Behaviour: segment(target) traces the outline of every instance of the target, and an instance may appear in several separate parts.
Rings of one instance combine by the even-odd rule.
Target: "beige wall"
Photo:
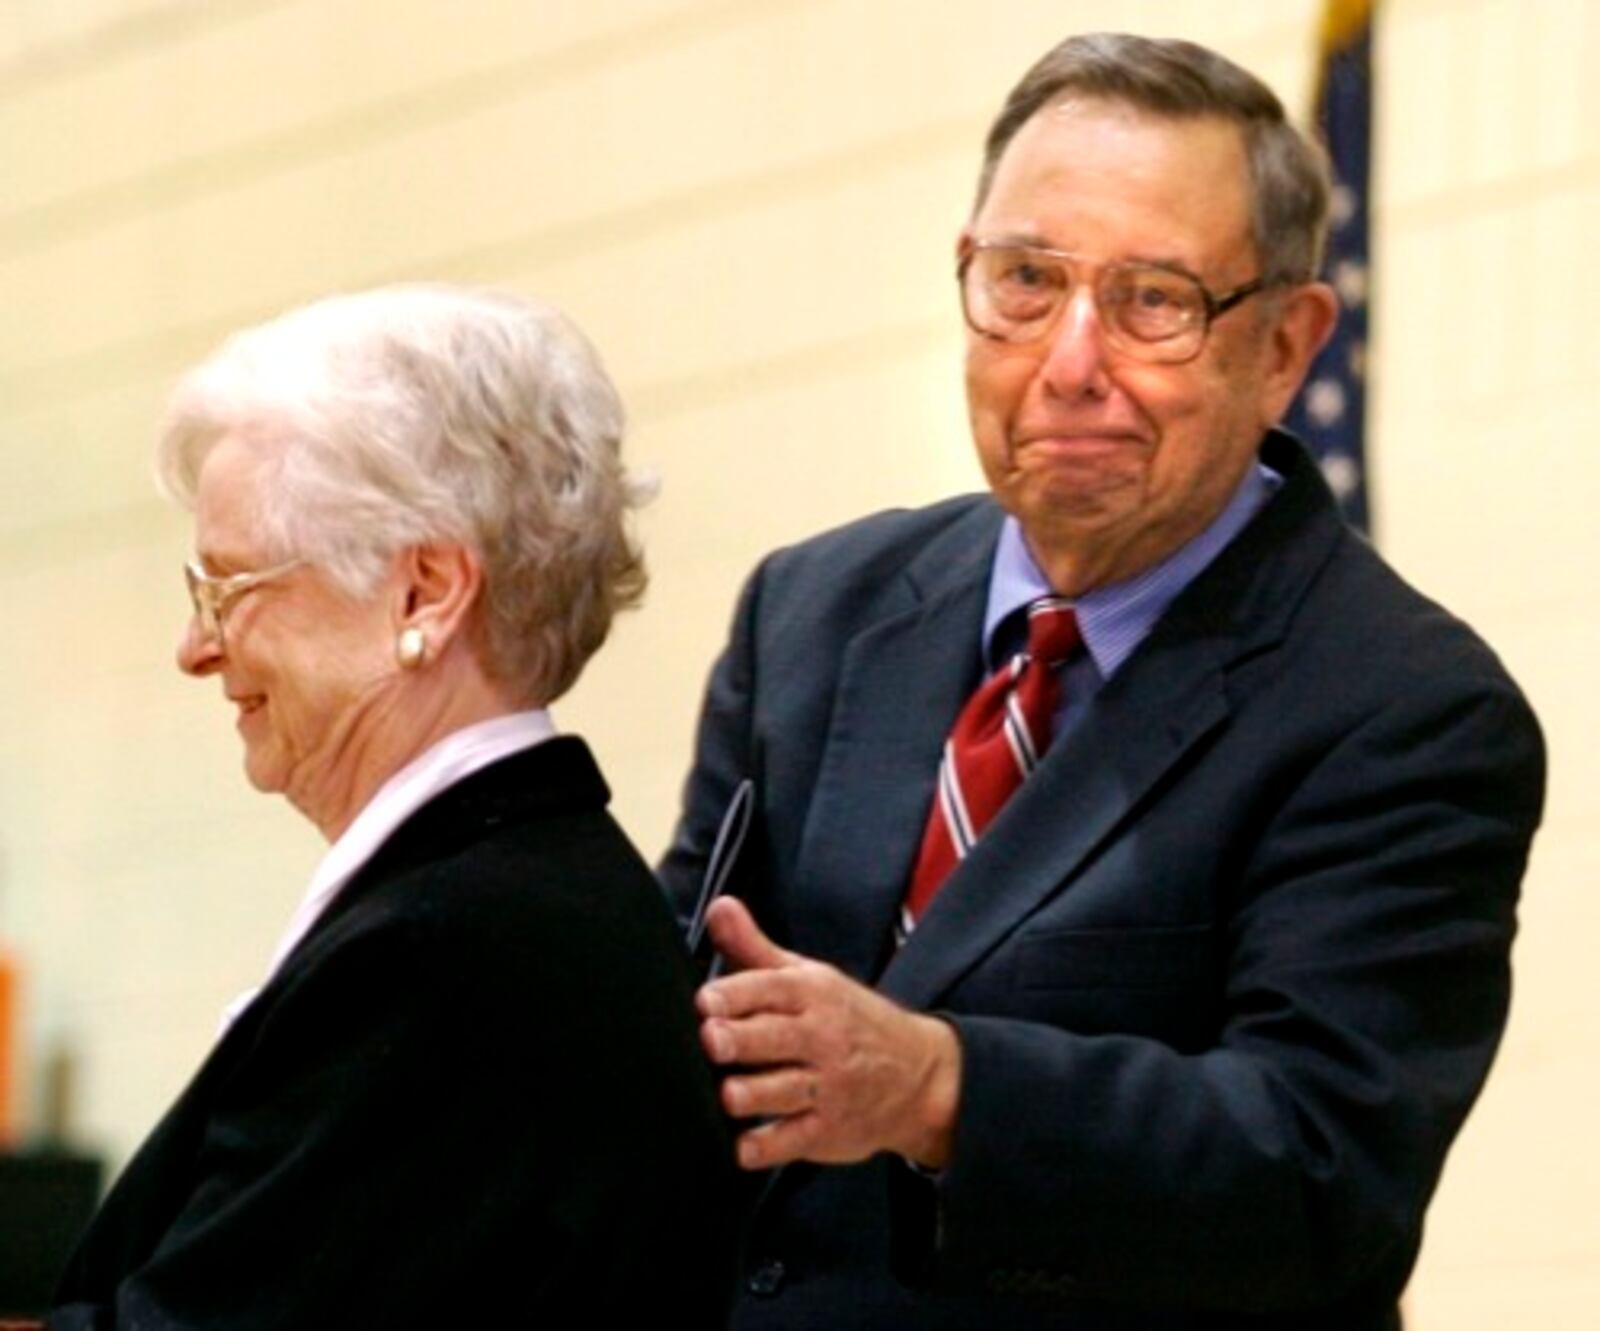
[[[31,1048],[71,1047],[81,1061],[80,1131],[120,1160],[203,1056],[221,1003],[256,978],[319,850],[288,809],[249,792],[218,691],[173,671],[187,524],[151,498],[147,440],[166,384],[229,328],[329,290],[412,276],[491,282],[553,297],[594,334],[633,408],[632,456],[666,481],[645,528],[657,577],[648,608],[627,622],[558,717],[596,742],[627,826],[651,853],[666,839],[699,689],[743,573],[765,548],[877,506],[917,502],[976,483],[962,425],[950,256],[986,119],[1027,61],[1067,30],[1108,26],[1192,36],[1222,48],[1304,101],[1315,0],[71,0],[0,0],[0,894],[0,931],[29,961]],[[1600,418],[1589,382],[1600,369],[1600,89],[1600,0],[1388,0],[1373,464],[1382,544],[1405,573],[1480,626],[1528,687],[1550,733],[1552,801],[1528,886],[1514,1026],[1489,1088],[1448,1170],[1411,1303],[1419,1331],[1592,1328],[1600,1311],[1600,1154],[1595,1143],[1600,1032],[1592,1001],[1600,837],[1590,806],[1600,773],[1600,712],[1584,691],[1600,670],[1600,623],[1588,599]]]

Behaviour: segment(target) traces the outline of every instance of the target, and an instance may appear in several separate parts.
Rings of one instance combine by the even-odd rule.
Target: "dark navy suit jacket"
[[[468,776],[411,815],[345,889],[225,1037],[125,1171],[88,1231],[58,1293],[50,1331],[336,1329],[647,1326],[669,1307],[690,1327],[722,1326],[736,1259],[732,1148],[696,1038],[688,963],[653,877],[604,810],[608,792],[582,741],[560,737]]]
[[[878,516],[771,556],[749,583],[709,689],[682,821],[662,874],[680,904],[691,895],[721,808],[738,778],[753,776],[760,798],[736,888],[780,944],[831,962],[910,1007],[944,1012],[960,1032],[965,1068],[951,1165],[935,1182],[885,1158],[850,1168],[790,1167],[771,1181],[755,1219],[735,1326],[757,1328],[1278,1328],[1368,1331],[1391,1326],[1446,1150],[1483,1081],[1506,1016],[1515,898],[1544,792],[1542,739],[1524,698],[1472,631],[1402,582],[1340,519],[1315,466],[1292,439],[1269,435],[1262,456],[1286,482],[1237,539],[1187,588],[955,870],[906,947],[895,953],[889,936],[928,810],[944,734],[979,675],[980,624],[1001,513],[986,496]]]

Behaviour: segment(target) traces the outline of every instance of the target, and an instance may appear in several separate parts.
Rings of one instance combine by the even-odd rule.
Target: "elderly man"
[[[739,1328],[1391,1328],[1447,1148],[1483,1081],[1505,1018],[1515,896],[1543,796],[1542,740],[1520,692],[1475,634],[1406,585],[1350,530],[1302,447],[1274,428],[1337,316],[1331,292],[1313,281],[1328,200],[1322,164],[1258,79],[1186,42],[1096,35],[1063,42],[1022,79],[991,130],[975,208],[957,243],[972,430],[991,493],[874,517],[772,556],[752,578],[711,681],[682,822],[662,873],[680,902],[691,900],[729,792],[747,776],[758,791],[750,842],[710,930],[728,971],[701,990],[702,1031],[748,1170],[770,1172],[752,1225]]]

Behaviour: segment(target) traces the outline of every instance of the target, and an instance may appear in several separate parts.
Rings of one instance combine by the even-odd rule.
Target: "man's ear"
[[[459,542],[435,541],[408,547],[398,553],[394,597],[395,633],[414,627],[422,633],[429,657],[436,657],[463,632],[469,613],[481,594],[484,580],[481,561],[475,552]]]
[[[1276,298],[1279,305],[1274,326],[1270,332],[1269,359],[1263,387],[1263,429],[1275,426],[1288,409],[1306,376],[1314,359],[1333,332],[1338,316],[1338,301],[1333,289],[1325,283],[1313,282],[1294,287]]]

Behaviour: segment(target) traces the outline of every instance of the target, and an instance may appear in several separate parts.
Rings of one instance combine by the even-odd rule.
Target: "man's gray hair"
[[[1312,281],[1319,268],[1326,232],[1330,190],[1325,154],[1287,121],[1281,101],[1259,78],[1214,52],[1188,41],[1103,33],[1072,36],[1051,50],[1030,69],[1012,91],[989,131],[974,212],[985,201],[1001,156],[1020,128],[1044,107],[1078,98],[1123,105],[1155,116],[1178,120],[1215,116],[1238,125],[1243,136],[1250,176],[1253,239],[1267,284]]]
[[[523,702],[544,704],[566,691],[607,635],[614,612],[638,603],[646,582],[642,556],[627,527],[628,511],[648,499],[649,488],[628,477],[620,461],[623,407],[593,348],[571,322],[549,306],[505,295],[415,284],[328,298],[237,334],[182,379],[173,393],[157,447],[157,471],[167,493],[192,508],[204,459],[222,436],[237,432],[267,455],[256,517],[268,560],[306,557],[352,596],[372,595],[397,550],[435,540],[460,542],[477,552],[484,569],[483,607],[474,644],[485,670]]]

